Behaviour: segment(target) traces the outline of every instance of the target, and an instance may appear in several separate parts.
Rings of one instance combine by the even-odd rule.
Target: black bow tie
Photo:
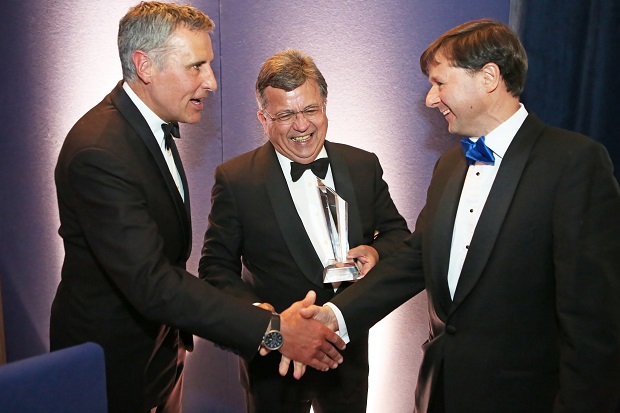
[[[315,176],[324,179],[327,173],[329,165],[329,158],[321,158],[307,164],[302,164],[295,162],[291,162],[291,175],[293,182],[298,181],[303,174],[307,169],[311,169]]]
[[[174,122],[166,123],[161,125],[163,132],[164,132],[165,146],[167,150],[172,146],[173,138],[180,138],[178,123]]]

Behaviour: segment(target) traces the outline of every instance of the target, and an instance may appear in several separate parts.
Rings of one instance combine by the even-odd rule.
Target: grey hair
[[[315,64],[312,58],[298,50],[292,49],[288,49],[274,55],[265,61],[261,67],[256,83],[255,90],[258,105],[261,109],[267,106],[268,103],[264,91],[269,86],[287,91],[291,91],[302,85],[309,79],[316,81],[320,94],[323,99],[327,99],[327,84],[322,74]]]
[[[119,56],[121,61],[123,78],[127,82],[135,80],[137,76],[136,69],[132,58],[135,51],[140,50],[148,54],[159,68],[163,68],[167,55],[175,49],[169,42],[174,32],[180,25],[190,30],[211,32],[215,26],[214,22],[205,14],[191,6],[152,1],[154,2],[143,2],[131,8],[119,22],[118,41]]]

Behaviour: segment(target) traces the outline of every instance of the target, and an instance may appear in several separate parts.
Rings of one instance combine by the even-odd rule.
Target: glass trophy
[[[321,180],[317,178],[318,189],[324,211],[326,224],[332,247],[335,259],[329,261],[323,272],[324,283],[332,283],[346,281],[356,281],[359,277],[359,270],[354,261],[346,259],[349,248],[348,237],[348,203],[342,198],[332,189],[326,186]]]

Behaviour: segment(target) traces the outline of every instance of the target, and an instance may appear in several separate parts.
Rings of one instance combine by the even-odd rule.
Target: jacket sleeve
[[[574,155],[564,171],[556,192],[554,203],[553,226],[554,244],[553,253],[555,268],[557,317],[562,332],[560,344],[560,389],[554,408],[554,413],[583,412],[587,411],[608,412],[616,411],[620,387],[620,306],[617,301],[620,296],[620,190],[612,172],[612,165],[606,150],[599,143],[592,142]]]
[[[425,286],[420,246],[420,235],[414,232],[402,244],[400,248],[390,256],[380,260],[374,268],[363,278],[332,298],[330,302],[338,307],[344,318],[351,341],[364,336],[372,326],[408,300],[423,290]]]
[[[238,297],[250,303],[260,302],[260,300],[248,285],[241,279],[242,269],[241,256],[243,237],[243,226],[238,214],[238,206],[225,172],[221,165],[217,167],[215,175],[215,181],[212,191],[212,204],[199,265],[199,274],[200,278],[227,294]]]
[[[255,354],[269,320],[269,313],[225,294],[177,266],[171,265],[164,252],[164,241],[161,235],[161,229],[149,213],[148,204],[139,179],[131,168],[108,151],[100,149],[88,149],[80,152],[72,159],[66,171],[68,184],[70,188],[72,207],[88,245],[111,282],[137,311],[148,320],[173,326],[192,333],[235,351],[248,358]],[[71,234],[62,234],[67,242],[71,242]]]
[[[384,258],[392,254],[402,243],[402,242],[410,233],[406,220],[402,217],[392,199],[389,190],[388,185],[383,178],[383,170],[377,157],[373,153],[374,169],[375,172],[373,185],[374,191],[374,203],[375,231],[374,240],[372,244],[379,254],[380,259]]]

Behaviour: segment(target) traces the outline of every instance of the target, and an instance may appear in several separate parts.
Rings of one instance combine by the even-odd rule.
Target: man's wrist
[[[262,345],[269,350],[278,350],[282,346],[284,341],[282,335],[280,331],[280,316],[276,313],[272,313],[270,321],[262,341]]]
[[[323,304],[330,308],[333,312],[337,321],[337,333],[346,343],[350,342],[348,331],[343,315],[339,308],[334,304],[330,302]]]

